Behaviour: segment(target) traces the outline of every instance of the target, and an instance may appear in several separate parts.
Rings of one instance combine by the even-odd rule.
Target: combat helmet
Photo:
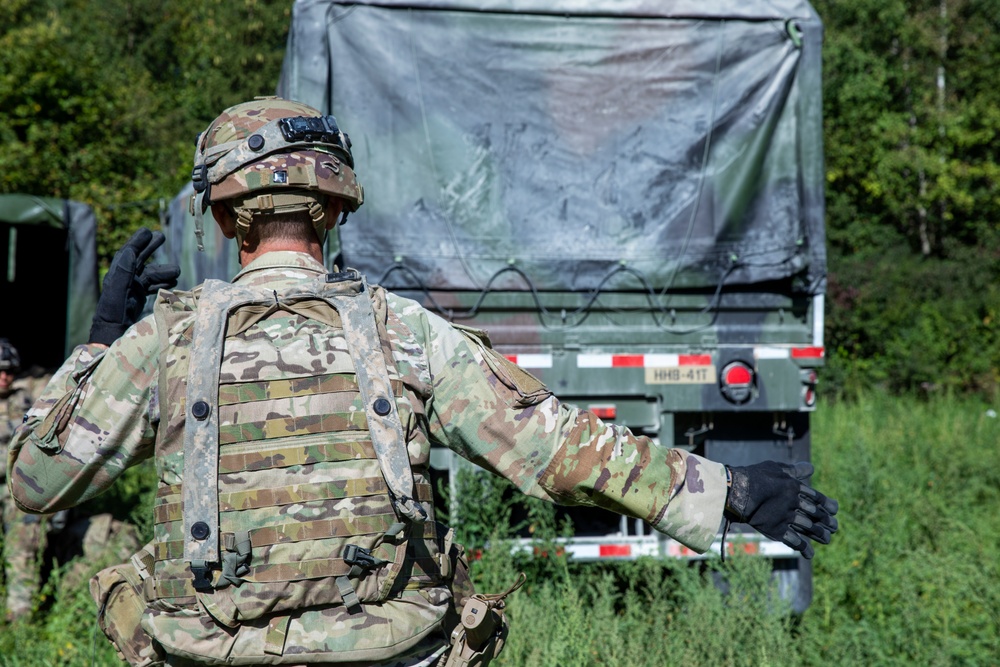
[[[7,371],[13,373],[17,373],[20,369],[21,364],[19,354],[16,348],[10,342],[7,338],[0,338],[0,371]]]
[[[236,238],[242,243],[257,213],[308,211],[321,243],[326,235],[324,210],[328,195],[344,199],[344,214],[341,223],[363,203],[363,189],[356,179],[350,139],[339,127],[335,118],[304,104],[276,97],[259,97],[251,101],[235,105],[225,110],[197,138],[192,181],[196,193],[191,203],[201,250],[201,217],[212,203],[224,201],[232,207],[236,216]]]

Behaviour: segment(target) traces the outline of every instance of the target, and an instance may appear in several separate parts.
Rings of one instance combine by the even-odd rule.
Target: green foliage
[[[883,393],[868,393],[859,401],[816,412],[814,427],[817,485],[839,500],[841,528],[831,546],[817,551],[814,601],[799,626],[806,664],[929,665],[993,665],[1000,654],[1000,562],[996,557],[1000,543],[1000,520],[995,510],[1000,499],[1000,451],[996,446],[1000,425],[994,413],[979,401],[940,398],[927,402],[894,398]]]
[[[823,379],[834,392],[851,394],[874,384],[898,393],[916,393],[976,392],[985,397],[995,396],[1000,386],[1000,331],[997,320],[1000,309],[1000,260],[994,250],[966,249],[955,253],[955,259],[924,259],[897,248],[880,254],[868,253],[832,260],[829,285],[827,345],[829,360]]]
[[[193,139],[223,108],[255,96],[274,94],[287,35],[292,0],[244,0],[237,2],[188,3],[181,0],[110,0],[98,3],[81,0],[14,1],[3,3],[0,17],[0,131],[0,192],[16,192],[77,199],[93,206],[98,218],[98,250],[104,266],[138,226],[158,227],[161,207],[177,194],[190,174]]]
[[[903,393],[943,388],[992,396],[996,393],[1000,346],[994,324],[998,295],[994,286],[1000,266],[996,252],[1000,215],[1000,168],[997,163],[1000,131],[1000,91],[990,75],[1000,64],[1000,4],[995,0],[817,0],[814,4],[824,23],[824,101],[830,288],[827,346],[831,362],[826,377],[837,390],[854,391],[874,383]]]
[[[819,0],[815,4],[828,33],[824,46],[824,103],[830,238],[834,251],[846,254],[897,247],[902,239],[912,250],[926,256],[947,257],[958,247],[974,246],[990,241],[1000,212],[1000,174],[996,162],[996,138],[1000,129],[1000,90],[983,74],[996,68],[1000,50],[997,3],[968,0],[857,0],[830,2]]]

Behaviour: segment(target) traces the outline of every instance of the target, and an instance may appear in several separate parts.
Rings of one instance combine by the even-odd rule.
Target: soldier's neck
[[[310,255],[319,262],[323,262],[322,246],[316,241],[280,240],[260,242],[251,248],[245,241],[240,250],[240,266],[245,267],[253,261],[268,252],[285,251],[301,252]]]

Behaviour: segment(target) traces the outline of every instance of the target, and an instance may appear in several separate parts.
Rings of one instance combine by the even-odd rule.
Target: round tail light
[[[734,361],[724,367],[720,375],[720,388],[724,397],[731,402],[738,404],[746,403],[752,397],[755,377],[752,367],[742,361]]]

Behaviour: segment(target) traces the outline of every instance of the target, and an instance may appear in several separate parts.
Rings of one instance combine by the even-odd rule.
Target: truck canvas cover
[[[437,290],[529,289],[566,291],[711,289],[793,279],[795,290],[811,296],[824,293],[825,273],[820,65],[821,21],[809,4],[792,0],[695,2],[547,0],[338,2],[299,0],[296,4],[278,93],[333,114],[351,137],[358,175],[365,187],[366,203],[340,231],[341,261],[377,279],[393,267],[409,277],[402,282]]]
[[[75,346],[87,341],[99,293],[96,242],[96,219],[93,209],[85,203],[64,199],[23,194],[1,194],[0,199],[0,267],[3,275],[0,301],[5,307],[2,336],[9,338],[18,349],[25,363],[56,368]]]

